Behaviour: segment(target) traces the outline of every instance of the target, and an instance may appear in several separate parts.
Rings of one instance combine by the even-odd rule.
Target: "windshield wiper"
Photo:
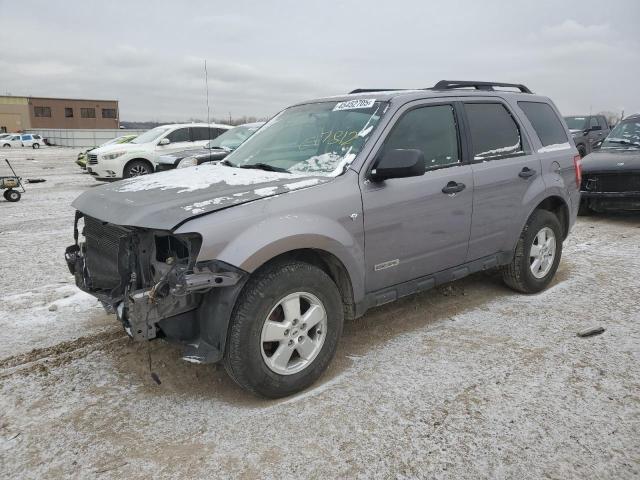
[[[224,159],[219,162],[219,163],[225,165],[225,166],[234,167],[238,167],[227,159]]]
[[[622,139],[609,139],[611,140],[606,140],[607,143],[614,143],[626,145],[631,145],[635,146],[640,147],[640,144],[626,140]]]
[[[286,169],[268,164],[264,163],[256,163],[254,164],[250,164],[240,165],[239,168],[254,169],[259,169],[274,172],[291,173]]]

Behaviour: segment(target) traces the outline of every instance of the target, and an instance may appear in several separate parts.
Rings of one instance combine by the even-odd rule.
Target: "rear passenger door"
[[[465,263],[471,220],[473,185],[471,166],[463,162],[459,123],[459,109],[452,103],[419,102],[403,107],[397,115],[397,120],[383,132],[384,142],[367,168],[361,184],[364,216],[366,275],[366,289],[371,292]],[[391,179],[382,182],[371,182],[366,175],[376,166],[376,161],[386,151],[393,149],[418,149],[424,153],[427,167],[423,176]],[[460,190],[455,193],[443,192],[443,188],[453,186]]]
[[[494,97],[486,100],[464,102],[465,118],[468,137],[471,146],[474,189],[473,208],[473,215],[467,260],[470,261],[498,253],[512,250],[514,233],[519,234],[522,211],[527,201],[528,193],[536,184],[543,185],[540,174],[541,168],[540,162],[531,149],[529,140],[507,103]]]

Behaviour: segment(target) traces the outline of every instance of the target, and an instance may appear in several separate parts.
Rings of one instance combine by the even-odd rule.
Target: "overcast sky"
[[[289,104],[318,96],[338,94],[358,87],[395,88],[429,87],[441,79],[471,79],[526,83],[534,92],[550,96],[564,114],[579,114],[604,110],[640,112],[640,0],[522,1],[422,1],[363,2],[252,1],[124,2],[0,0],[0,94],[115,99],[120,101],[121,120],[184,120],[206,117],[203,59],[207,59],[212,116],[270,116]]]

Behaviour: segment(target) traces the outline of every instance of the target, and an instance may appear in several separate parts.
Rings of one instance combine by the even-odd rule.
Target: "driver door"
[[[452,103],[418,102],[402,108],[394,125],[387,127],[386,138],[375,159],[388,149],[418,149],[425,154],[426,170],[423,176],[391,179],[381,182],[374,182],[365,178],[361,180],[364,217],[366,278],[366,290],[370,292],[441,271],[465,263],[471,226],[473,187],[473,176],[470,164],[463,163],[462,144],[458,120],[458,108]],[[442,190],[457,184],[460,190],[451,194]],[[376,165],[374,160],[368,171]]]

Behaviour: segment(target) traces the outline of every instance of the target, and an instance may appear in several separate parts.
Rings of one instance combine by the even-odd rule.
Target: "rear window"
[[[550,105],[545,103],[535,102],[518,102],[519,107],[522,109],[532,125],[543,147],[562,144],[568,142],[567,136],[563,126],[560,120]]]
[[[499,103],[466,103],[465,108],[469,124],[469,129],[472,137],[473,153],[474,160],[485,160],[503,158],[524,154],[522,141],[519,129],[514,119],[504,106]]]

